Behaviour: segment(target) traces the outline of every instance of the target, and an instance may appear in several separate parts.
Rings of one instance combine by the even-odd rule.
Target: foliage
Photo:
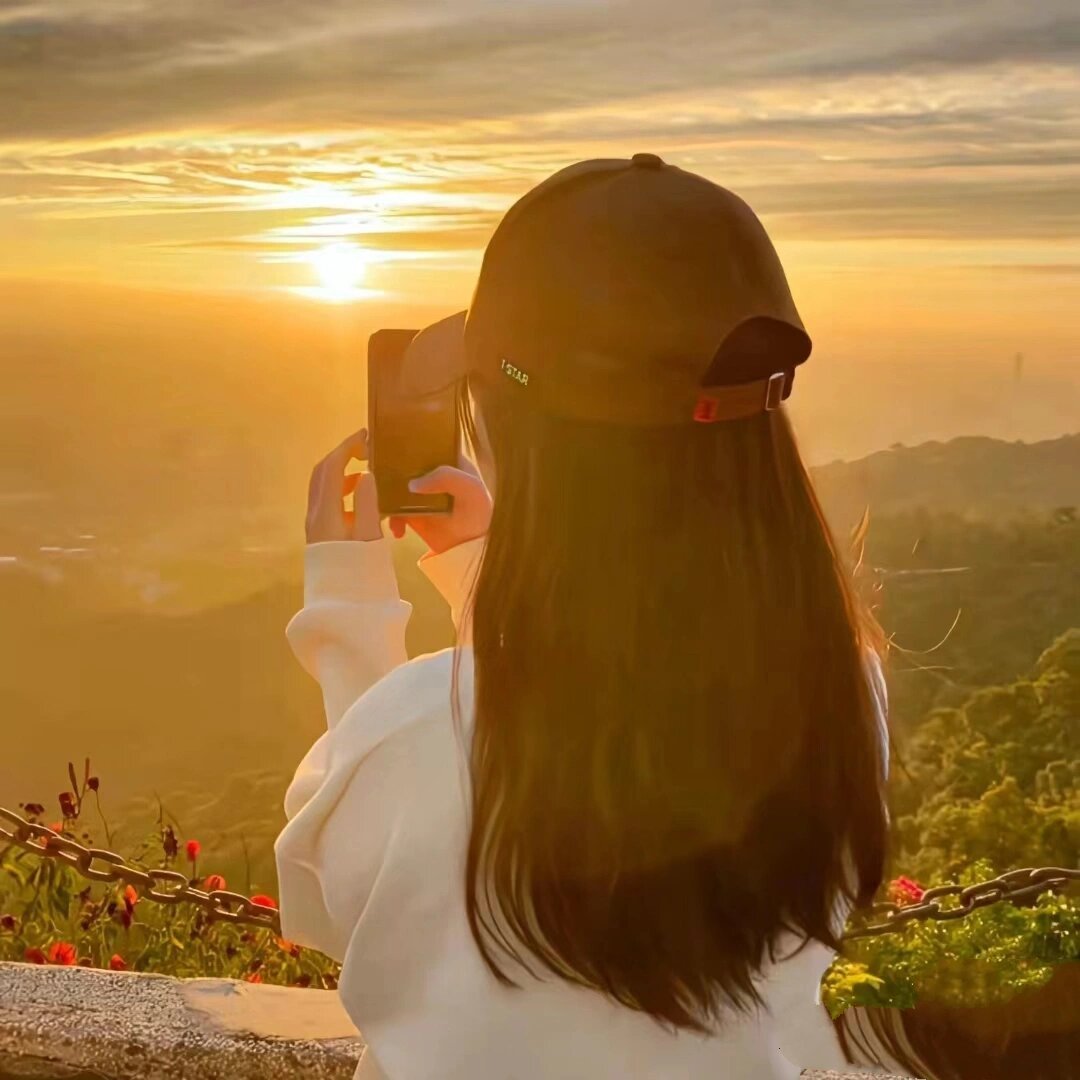
[[[985,859],[996,873],[1014,867],[1043,865],[1076,866],[1080,852],[1080,658],[1080,628],[1063,633],[1040,655],[1030,676],[1007,685],[979,688],[959,708],[934,710],[904,743],[904,770],[894,770],[895,861],[921,880],[946,878],[977,859]]]
[[[1061,634],[1038,658],[1029,676],[1007,686],[980,687],[957,708],[934,710],[905,742],[905,770],[894,770],[893,804],[912,809],[895,820],[891,863],[912,876],[934,884],[972,884],[1022,866],[1080,866],[1080,628]],[[951,921],[915,920],[897,932],[853,940],[825,974],[821,996],[835,1017],[851,1004],[908,1008],[920,999],[952,1004],[992,1003],[1047,982],[1056,963],[1080,959],[1080,904],[1073,896],[1045,893],[1033,907],[996,903]],[[914,903],[918,895],[891,898]]]
[[[834,960],[822,982],[822,999],[834,1018],[851,1005],[908,1008],[921,1001],[968,1006],[1006,1001],[1018,992],[1045,984],[1051,976],[1056,963],[1080,960],[1080,903],[1073,896],[1041,893],[1035,906],[1017,906],[1004,902],[989,905],[954,921],[914,920],[901,930],[848,942],[843,955]],[[995,876],[988,862],[980,859],[956,876],[956,884],[969,885]]]
[[[12,843],[0,853],[0,959],[163,973],[181,977],[223,977],[294,986],[336,987],[340,965],[314,950],[300,947],[265,928],[209,919],[204,909],[194,903],[162,904],[141,896],[135,887],[119,882],[90,882],[65,863],[27,851]],[[193,837],[181,843],[161,807],[158,825],[124,862],[141,869],[190,867],[189,883],[206,891],[229,888],[226,879],[216,873],[199,874],[203,845]],[[99,779],[89,775],[89,762],[82,786],[75,783],[73,766],[68,765],[73,789],[59,795],[62,821],[43,822],[44,805],[37,803],[20,803],[23,815],[89,847],[100,843],[82,818],[83,802],[89,791],[98,797]],[[251,899],[264,906],[277,906],[272,897],[258,893]],[[102,814],[104,833],[113,832]]]

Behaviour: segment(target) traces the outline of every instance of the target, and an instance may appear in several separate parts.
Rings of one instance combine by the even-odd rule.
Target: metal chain
[[[244,895],[223,889],[207,892],[192,886],[186,876],[176,871],[159,869],[143,870],[126,864],[122,856],[101,848],[88,848],[40,824],[28,821],[16,812],[0,806],[0,817],[14,824],[13,830],[0,821],[0,838],[38,855],[50,857],[73,868],[82,876],[93,881],[126,882],[136,888],[140,896],[163,904],[174,905],[182,901],[198,904],[205,909],[211,922],[216,920],[260,926],[281,934],[279,911],[257,904]],[[107,868],[95,868],[94,862],[107,864]]]
[[[52,857],[74,868],[81,875],[93,881],[123,881],[138,887],[140,895],[165,905],[188,901],[206,908],[209,918],[270,928],[280,935],[280,916],[276,909],[260,906],[244,895],[225,890],[202,891],[190,885],[185,875],[169,870],[143,870],[126,865],[121,856],[101,848],[89,848],[0,806],[0,816],[14,823],[14,831],[0,823],[0,837],[36,854]],[[950,884],[927,889],[917,904],[880,903],[870,906],[869,916],[885,916],[884,920],[842,934],[842,941],[898,931],[914,920],[946,921],[962,918],[975,910],[999,902],[1029,900],[1046,891],[1061,889],[1071,880],[1080,880],[1080,869],[1050,867],[1018,869],[967,887]],[[959,896],[959,907],[942,910],[940,900],[951,895]],[[109,865],[107,869],[97,869],[92,865],[96,860]],[[43,837],[44,843],[37,843],[32,837]],[[158,883],[169,886],[159,890]]]
[[[1071,880],[1080,880],[1080,869],[1049,867],[1012,870],[992,879],[965,887],[951,884],[934,887],[925,891],[917,904],[882,903],[871,905],[870,916],[886,914],[886,919],[844,934],[843,940],[879,935],[901,929],[913,920],[935,920],[940,921],[960,919],[977,909],[1003,901],[1015,902],[1034,898],[1043,892],[1062,888]],[[959,907],[942,910],[939,900],[952,895],[959,896]]]

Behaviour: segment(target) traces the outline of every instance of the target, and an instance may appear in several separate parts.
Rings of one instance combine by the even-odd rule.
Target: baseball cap
[[[734,419],[773,409],[790,396],[796,367],[808,358],[812,344],[795,307],[781,263],[762,224],[746,202],[726,188],[645,152],[628,159],[590,159],[563,168],[530,190],[506,212],[488,243],[470,307],[418,333],[405,355],[403,375],[418,388],[433,390],[467,376],[487,392],[514,398],[517,405],[575,419],[643,426]]]

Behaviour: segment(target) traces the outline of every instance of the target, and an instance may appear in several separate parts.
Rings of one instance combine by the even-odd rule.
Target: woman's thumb
[[[409,491],[421,493],[436,493],[447,492],[454,486],[451,478],[455,470],[450,466],[442,465],[427,473],[410,480],[408,485]]]

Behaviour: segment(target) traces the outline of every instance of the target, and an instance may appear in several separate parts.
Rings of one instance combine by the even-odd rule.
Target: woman
[[[309,495],[304,607],[286,629],[297,658],[322,685],[328,728],[302,761],[284,800],[288,823],[276,842],[283,935],[343,962],[338,993],[368,1045],[357,1076],[405,1080],[440,1078],[795,1078],[803,1068],[844,1064],[817,991],[852,904],[870,903],[883,878],[887,846],[885,692],[881,628],[853,594],[780,404],[811,349],[771,242],[744,201],[707,180],[642,154],[580,163],[558,172],[512,206],[490,240],[471,307],[418,336],[407,362],[433,385],[457,379],[459,413],[480,470],[465,456],[415,481],[413,490],[453,494],[450,515],[389,520],[395,537],[410,525],[431,547],[418,564],[451,605],[458,647],[407,659],[404,634],[412,605],[400,599],[370,473],[343,476],[351,458],[367,459],[366,431],[348,439],[315,468]]]

